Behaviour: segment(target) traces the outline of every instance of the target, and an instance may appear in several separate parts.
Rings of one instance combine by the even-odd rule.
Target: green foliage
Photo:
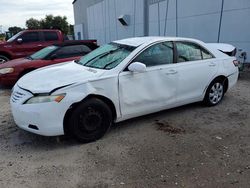
[[[74,35],[74,26],[73,25],[69,25],[69,30],[68,34],[70,35]]]
[[[0,35],[0,41],[4,41],[5,37],[5,35],[6,34],[2,33]]]
[[[69,33],[69,29],[70,27],[66,16],[61,16],[45,15],[47,16],[43,19],[39,20],[33,19],[35,18],[30,18],[30,19],[26,21],[26,25],[28,29],[57,29],[61,30],[64,34],[68,34]]]
[[[14,35],[23,30],[25,29],[15,26],[14,27],[10,27],[8,28],[9,32],[13,34]]]
[[[27,20],[26,23],[26,27],[29,29],[41,29],[41,24],[39,20],[32,18],[31,18]]]

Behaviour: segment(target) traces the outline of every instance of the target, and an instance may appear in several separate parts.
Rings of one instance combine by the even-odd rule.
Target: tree
[[[69,26],[69,30],[68,34],[70,35],[74,35],[74,26],[70,24]]]
[[[52,15],[46,15],[45,19],[42,19],[41,22],[41,27],[44,29],[58,29],[62,31],[63,33],[68,34],[69,26],[68,21],[67,23],[67,18],[66,16],[60,17],[62,16],[55,16],[55,17]]]
[[[26,25],[28,29],[57,29],[61,30],[64,34],[68,34],[69,32],[69,23],[67,22],[67,18],[66,16],[60,17],[62,16],[45,15],[47,16],[43,19],[39,20],[33,19],[35,18],[30,18],[30,19],[26,21]]]
[[[41,29],[41,24],[39,20],[32,18],[31,18],[27,20],[26,23],[26,27],[29,29]]]
[[[13,27],[9,27],[8,29],[10,33],[14,34],[14,35],[23,30],[25,30],[19,27],[15,26]]]

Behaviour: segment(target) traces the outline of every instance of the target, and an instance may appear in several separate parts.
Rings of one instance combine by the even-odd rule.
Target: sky
[[[73,0],[0,0],[0,33],[1,31],[1,25],[4,31],[8,30],[8,27],[14,26],[18,26],[24,28],[25,28],[25,23],[30,17],[37,19],[45,18],[46,15],[51,14],[54,16],[65,16],[69,19],[67,19],[70,24],[74,24],[73,10],[73,6],[72,4]]]

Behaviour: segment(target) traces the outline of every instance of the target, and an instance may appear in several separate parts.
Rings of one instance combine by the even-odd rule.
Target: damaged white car
[[[104,45],[84,57],[78,62],[70,62],[39,69],[28,74],[21,78],[14,87],[10,101],[15,122],[22,129],[45,136],[55,136],[69,133],[82,142],[90,142],[101,138],[113,123],[155,112],[203,100],[209,106],[216,105],[221,102],[225,93],[238,81],[238,71],[236,59],[225,54],[213,47],[196,39],[156,37],[141,37],[121,40]]]

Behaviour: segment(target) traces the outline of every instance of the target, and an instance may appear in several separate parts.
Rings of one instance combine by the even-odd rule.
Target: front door
[[[18,43],[20,42],[16,41],[15,45],[13,45],[13,50],[12,50],[16,57],[22,57],[30,55],[36,52],[42,48],[40,34],[39,36],[39,32],[33,31],[35,32],[31,31],[33,32],[25,32],[24,34],[17,38],[17,40],[20,39],[21,37],[22,41],[22,42]]]
[[[128,118],[149,113],[155,112],[166,108],[171,104],[175,103],[177,90],[176,84],[178,81],[178,74],[176,70],[175,71],[176,64],[174,64],[174,57],[173,42],[162,42],[153,45],[149,47],[136,57],[132,62],[139,62],[143,63],[147,66],[147,70],[142,73],[134,73],[126,70],[120,73],[119,78],[119,95],[120,101],[121,111],[123,118]]]

